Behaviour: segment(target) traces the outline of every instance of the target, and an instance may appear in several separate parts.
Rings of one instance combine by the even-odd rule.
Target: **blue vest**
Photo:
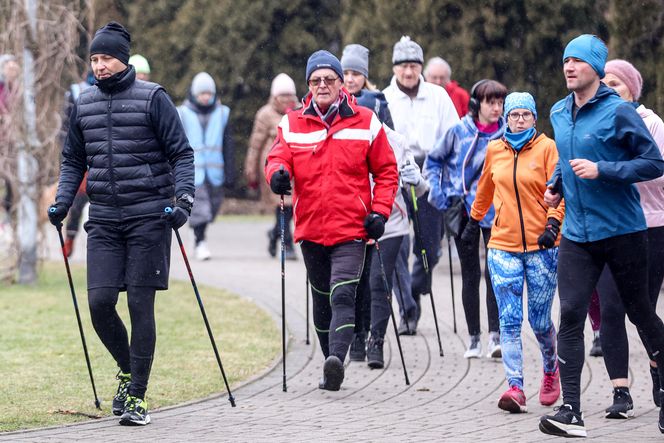
[[[208,181],[215,186],[221,186],[224,182],[223,134],[229,118],[230,108],[224,105],[215,107],[210,116],[204,132],[197,113],[185,105],[178,107],[181,120],[190,144],[194,150],[195,180],[195,186],[201,186],[207,177]]]

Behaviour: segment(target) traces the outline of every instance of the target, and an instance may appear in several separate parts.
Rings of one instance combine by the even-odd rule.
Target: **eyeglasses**
[[[532,119],[533,117],[533,113],[529,112],[525,112],[521,113],[517,112],[511,112],[508,114],[508,118],[513,121],[518,121],[522,117],[524,121],[528,121]]]
[[[311,78],[308,82],[309,86],[313,87],[317,87],[323,82],[326,86],[330,86],[334,84],[340,78],[336,77],[328,76],[329,77]]]

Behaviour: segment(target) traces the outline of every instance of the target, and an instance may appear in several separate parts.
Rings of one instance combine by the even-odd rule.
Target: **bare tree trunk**
[[[25,7],[28,20],[29,30],[23,49],[24,115],[26,131],[26,140],[19,145],[18,160],[18,219],[19,269],[19,284],[32,283],[36,282],[38,217],[37,211],[39,199],[38,182],[38,163],[34,155],[41,145],[36,127],[35,99],[34,88],[34,57],[32,48],[36,39],[36,0],[25,0]]]

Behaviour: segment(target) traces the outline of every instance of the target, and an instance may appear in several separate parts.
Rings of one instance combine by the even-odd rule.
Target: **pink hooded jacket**
[[[646,220],[647,226],[650,228],[664,226],[664,175],[651,181],[636,183],[640,194],[640,200]],[[637,113],[641,116],[645,124],[659,148],[663,158],[664,156],[664,123],[660,117],[651,110],[642,105],[637,108]]]

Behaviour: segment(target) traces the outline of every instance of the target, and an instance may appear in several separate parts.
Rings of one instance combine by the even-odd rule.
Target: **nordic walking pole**
[[[403,296],[403,287],[400,280],[397,270],[395,268],[394,274],[396,278],[398,287],[398,293],[400,302],[401,300],[401,305],[404,310],[404,315],[405,313],[405,306]],[[410,336],[411,332],[408,322],[409,321],[405,321],[407,332]]]
[[[230,389],[217,347],[204,307],[203,303],[194,278],[186,252],[180,235],[178,229],[174,229],[184,262],[188,272],[190,279],[207,331],[210,341],[214,351],[217,362],[221,372],[222,378],[229,396],[229,401],[232,407],[236,407],[235,400]],[[168,207],[164,209],[166,213],[172,212],[172,208]]]
[[[77,320],[80,335],[87,366],[92,387],[95,407],[99,410],[101,410],[100,402],[97,395],[89,356],[79,310],[76,296],[67,255],[65,250],[65,246],[62,231],[62,223],[55,227],[58,232],[61,248],[66,270],[71,293]],[[55,207],[50,210],[54,212]]]
[[[434,319],[439,349],[439,356],[444,356],[437,317],[437,313],[435,308],[434,295],[432,289],[432,278],[428,264],[427,256],[422,239],[420,229],[419,216],[415,186],[411,184],[410,186],[414,216],[413,218],[415,235],[420,248],[420,252],[427,279],[429,283],[429,291]]]
[[[306,275],[306,344],[308,345],[310,344],[309,333],[309,287],[308,272]]]
[[[447,238],[448,240],[448,252],[450,275],[450,279],[452,299],[453,321],[453,330],[456,335],[457,333],[456,315],[455,308],[455,299],[454,282],[453,267],[451,247],[451,237],[448,232]]]
[[[287,392],[286,369],[286,332],[285,309],[285,230],[284,194],[280,194],[280,233],[281,253],[280,257],[281,263],[281,297],[282,319],[282,376],[283,374],[282,388],[283,392]],[[279,172],[282,176],[284,173],[284,166],[281,164]]]
[[[381,278],[383,282],[384,289],[386,293],[387,300],[390,310],[391,317],[395,335],[402,364],[404,373],[405,381],[406,385],[410,385],[402,349],[400,337],[398,333],[398,330],[394,313],[392,306],[391,299],[391,293],[384,268],[382,257],[380,253],[379,242],[375,241],[375,247],[376,251],[379,262],[381,274]]]

